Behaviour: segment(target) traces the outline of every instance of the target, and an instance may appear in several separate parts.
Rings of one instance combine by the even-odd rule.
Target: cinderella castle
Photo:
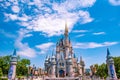
[[[84,70],[85,65],[83,59],[82,61],[82,57],[80,57],[80,61],[79,62],[77,57],[76,57],[74,52],[73,51],[72,44],[69,37],[68,29],[67,24],[65,24],[65,28],[64,37],[59,40],[56,44],[56,54],[52,53],[52,56],[50,57],[47,56],[45,60],[44,67],[45,65],[45,72],[46,76],[51,77],[76,77],[80,75],[82,75],[80,76],[84,75],[84,72],[85,68]]]

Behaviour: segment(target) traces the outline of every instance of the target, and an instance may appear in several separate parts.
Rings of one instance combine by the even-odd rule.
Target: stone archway
[[[65,71],[63,70],[59,70],[59,77],[65,77]]]

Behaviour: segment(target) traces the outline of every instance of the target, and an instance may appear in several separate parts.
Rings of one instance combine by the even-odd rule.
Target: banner
[[[8,75],[8,79],[11,79],[13,74],[13,68],[14,68],[12,64],[9,69]]]
[[[110,73],[112,78],[114,78],[114,73],[115,75],[113,65],[108,66],[110,67]]]

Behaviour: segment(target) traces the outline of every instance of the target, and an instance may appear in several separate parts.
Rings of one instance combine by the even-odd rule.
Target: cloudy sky
[[[82,56],[85,62],[87,68],[92,64],[98,63],[99,64],[105,62],[106,58],[106,48],[109,48],[112,56],[120,56],[120,0],[0,0],[0,56],[8,55],[12,54],[14,49],[16,48],[17,50],[17,54],[21,56],[23,58],[27,58],[31,60],[31,65],[35,64],[38,67],[43,67],[44,65],[45,56],[47,55],[51,55],[53,50],[55,49],[56,42],[62,37],[64,32],[65,22],[66,20],[69,30],[69,35],[73,46],[74,52],[78,58],[79,60],[80,56]]]

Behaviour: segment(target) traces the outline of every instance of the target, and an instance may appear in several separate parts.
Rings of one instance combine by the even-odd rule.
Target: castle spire
[[[82,61],[82,56],[80,56],[80,61]]]
[[[16,56],[16,49],[14,49],[13,56]]]
[[[75,52],[74,54],[74,58],[76,58]]]
[[[110,57],[109,47],[108,49],[107,47],[107,58]]]
[[[54,55],[54,50],[53,48],[52,55],[53,57]]]
[[[64,35],[67,36],[68,36],[68,31],[67,22],[65,22],[65,31]]]

